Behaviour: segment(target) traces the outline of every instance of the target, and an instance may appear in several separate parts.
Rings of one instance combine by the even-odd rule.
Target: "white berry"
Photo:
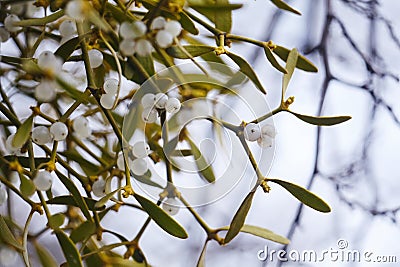
[[[115,95],[113,94],[103,94],[100,99],[100,104],[106,109],[112,109],[114,105],[115,99]]]
[[[261,130],[259,125],[254,123],[250,123],[246,125],[244,129],[244,137],[249,141],[255,141],[259,138],[261,137]]]
[[[49,102],[53,101],[56,97],[57,92],[56,91],[56,86],[54,82],[52,81],[46,80],[42,80],[40,84],[37,86],[36,86],[34,94],[37,101],[42,102]]]
[[[276,136],[276,131],[273,125],[270,125],[268,124],[264,126],[261,129],[262,136],[263,135],[265,135],[270,137],[273,138]]]
[[[178,213],[180,208],[179,207],[179,202],[174,198],[166,198],[168,199],[164,201],[162,205],[162,209],[168,213],[168,214],[172,216],[177,214]]]
[[[88,54],[91,68],[96,68],[100,67],[103,63],[103,55],[100,51],[96,49],[93,49],[88,51]]]
[[[8,41],[9,37],[10,39],[10,34],[5,28],[1,27],[0,27],[0,40],[1,42],[5,42]]]
[[[131,24],[131,25],[133,32],[133,38],[137,38],[141,37],[145,35],[147,31],[147,27],[145,23],[142,21],[136,21]]]
[[[32,140],[36,143],[40,145],[44,145],[51,142],[52,141],[52,137],[49,130],[46,126],[38,126],[32,129]]]
[[[13,139],[15,135],[16,134],[11,134],[6,140],[5,146],[7,150],[10,154],[15,154],[20,148],[21,147],[16,147],[12,145]]]
[[[146,108],[153,107],[155,103],[156,99],[154,94],[150,93],[148,93],[144,95],[141,100],[141,103],[145,109]]]
[[[134,34],[131,23],[127,21],[123,21],[125,22],[121,23],[119,30],[120,36],[125,39],[132,39]]]
[[[17,251],[7,246],[2,244],[0,251],[0,263],[4,266],[10,266],[15,265],[16,260],[17,262],[18,255]]]
[[[152,123],[156,122],[157,118],[158,118],[158,114],[156,110],[150,107],[149,108],[145,108],[142,113],[142,117],[143,121],[148,123]]]
[[[109,94],[115,95],[117,93],[118,87],[118,83],[119,83],[117,79],[111,78],[104,81],[103,88],[106,93]]]
[[[41,191],[46,191],[50,189],[52,185],[53,180],[51,175],[50,172],[46,171],[39,171],[33,180],[33,182],[38,190]]]
[[[138,142],[136,142],[132,147],[132,151],[133,155],[137,158],[142,158],[146,157],[149,153],[150,152],[150,148],[146,141],[140,141]]]
[[[147,40],[143,39],[139,39],[136,43],[135,46],[135,50],[138,55],[144,57],[150,55],[152,51],[152,47],[151,43]]]
[[[258,145],[262,148],[267,148],[272,147],[273,141],[274,140],[270,137],[266,135],[262,135],[261,137],[257,139],[257,141]]]
[[[44,51],[39,55],[38,60],[37,62],[39,67],[43,70],[56,74],[60,72],[62,68],[62,63],[61,59],[57,58],[52,52],[48,51]]]
[[[82,20],[86,17],[89,6],[85,1],[79,0],[75,0],[68,2],[68,4],[66,6],[65,13],[70,17],[76,20]]]
[[[54,140],[56,141],[60,141],[65,140],[68,134],[68,127],[62,122],[56,122],[52,124],[50,128],[50,132],[53,137]]]
[[[148,170],[147,160],[141,158],[137,158],[131,162],[130,167],[131,171],[136,175],[141,176],[145,174]]]
[[[19,17],[13,14],[9,15],[4,19],[4,25],[5,29],[9,31],[10,32],[16,32],[22,29],[22,27],[14,25],[14,23],[18,22],[20,21]]]
[[[90,136],[92,132],[91,128],[90,128],[88,119],[87,118],[82,116],[77,118],[73,121],[73,125],[72,125],[76,135],[80,138],[84,139]]]
[[[123,55],[128,56],[132,56],[135,52],[135,48],[136,42],[132,39],[124,39],[120,42],[119,47],[120,51]]]
[[[0,185],[0,206],[6,202],[8,198],[8,194],[5,188]]]
[[[168,32],[174,37],[177,37],[181,32],[182,28],[181,24],[177,21],[173,20],[169,21],[168,21],[165,26],[164,29]]]
[[[157,108],[164,109],[166,104],[168,100],[168,96],[166,94],[162,93],[159,93],[155,95],[156,102],[155,105]]]
[[[162,48],[166,48],[172,45],[173,41],[173,35],[169,32],[166,30],[160,30],[156,35],[156,41],[158,45]]]
[[[172,114],[173,114],[177,113],[180,109],[181,108],[181,104],[180,101],[176,98],[169,98],[166,103],[165,106],[166,111]]]
[[[60,24],[59,29],[60,35],[63,37],[70,37],[76,34],[77,32],[77,30],[75,22],[71,20],[65,20]]]
[[[151,24],[150,29],[152,30],[163,29],[165,27],[166,21],[164,17],[159,16],[159,17],[154,18]]]
[[[92,186],[92,190],[93,194],[97,197],[103,197],[105,194],[106,181],[103,179],[98,179],[98,180],[94,182]]]

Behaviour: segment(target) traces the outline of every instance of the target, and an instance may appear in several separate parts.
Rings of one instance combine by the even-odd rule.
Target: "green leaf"
[[[161,189],[165,188],[164,187],[157,183],[151,180],[151,172],[149,169],[145,174],[140,176],[136,175],[132,172],[131,173],[132,177],[138,181],[145,184],[156,187]]]
[[[53,229],[58,229],[64,223],[65,219],[65,215],[61,213],[58,213],[51,216],[48,221],[48,225]]]
[[[266,56],[268,60],[274,68],[275,68],[279,71],[285,74],[286,72],[287,74],[287,70],[279,64],[272,52],[272,51],[269,47],[265,46],[264,49]]]
[[[280,9],[288,11],[298,15],[301,15],[301,13],[297,10],[290,6],[288,4],[281,0],[271,0],[272,3]]]
[[[75,37],[67,41],[60,46],[54,53],[57,56],[61,58],[64,62],[68,60],[69,56],[70,57],[77,47],[79,43],[79,37]]]
[[[179,140],[179,135],[176,136],[165,144],[163,148],[163,150],[166,156],[172,155],[171,154],[175,149],[178,144]]]
[[[35,192],[36,191],[36,187],[31,179],[28,178],[22,174],[19,174],[20,180],[20,184],[19,188],[23,196],[29,197],[32,196]]]
[[[229,56],[239,67],[241,72],[243,72],[256,86],[262,93],[266,94],[266,91],[262,85],[253,69],[247,61],[241,57],[237,55],[230,52],[226,52],[227,56]]]
[[[60,180],[68,190],[74,199],[76,203],[81,210],[86,219],[92,221],[92,219],[87,205],[75,184],[68,178],[59,172],[57,170],[56,173]]]
[[[296,66],[299,69],[301,69],[308,72],[318,72],[318,68],[310,61],[305,57],[304,56],[299,54],[298,60]],[[273,50],[274,53],[279,56],[282,60],[286,62],[290,52],[290,50],[284,47],[277,45]]]
[[[280,185],[286,189],[288,191],[295,197],[304,204],[318,211],[323,212],[329,212],[332,210],[331,209],[327,203],[319,197],[306,189],[298,185],[285,181],[277,179],[268,179],[268,181],[276,183]]]
[[[59,266],[54,258],[45,247],[42,246],[36,242],[34,242],[34,245],[42,267],[57,267]]]
[[[9,228],[3,217],[0,214],[0,240],[1,240],[5,243],[21,251],[25,250],[24,249],[24,247],[18,242]]]
[[[82,261],[79,252],[76,247],[74,243],[72,241],[64,232],[60,230],[56,230],[55,233],[62,250],[67,262],[69,267],[83,267]]]
[[[151,201],[135,193],[134,197],[153,220],[163,229],[170,234],[174,236],[179,238],[186,239],[188,236],[184,228],[164,211],[164,210]]]
[[[106,205],[106,204],[115,194],[123,189],[123,187],[122,187],[120,188],[119,188],[107,194],[99,200],[96,202],[95,207],[96,209],[102,207]]]
[[[33,120],[33,115],[29,116],[24,122],[18,129],[12,141],[12,145],[15,147],[22,147],[26,142],[29,139],[31,130],[32,130]]]
[[[288,110],[288,112],[292,114],[301,120],[302,120],[310,124],[322,126],[330,126],[342,123],[346,121],[351,119],[351,116],[346,116],[322,117],[315,117],[301,114]]]
[[[207,53],[215,51],[215,47],[204,45],[186,45],[182,47],[193,57],[195,57],[200,56]],[[166,52],[171,56],[175,58],[184,59],[189,59],[189,57],[182,50],[179,46],[175,45],[166,49]]]
[[[296,48],[295,48],[293,49],[292,49],[288,56],[286,64],[286,67],[287,73],[283,75],[282,86],[282,102],[284,101],[284,97],[287,90],[288,85],[294,72],[294,70],[296,66],[298,58],[298,52]]]
[[[79,226],[72,230],[71,235],[70,233],[70,238],[75,244],[83,241],[92,235],[96,233],[96,226],[94,222],[88,221],[82,222]]]
[[[184,29],[190,33],[194,35],[198,35],[199,34],[199,30],[196,27],[194,23],[187,14],[183,11],[179,13],[180,16],[179,21],[183,28]]]
[[[197,263],[196,267],[205,267],[205,260],[206,252],[208,241],[209,240],[207,240],[204,245],[199,258]]]
[[[256,226],[248,225],[243,225],[243,226],[240,231],[241,232],[248,233],[262,238],[276,242],[282,244],[289,244],[290,242],[288,239],[282,236],[278,235],[271,231],[267,229]],[[219,228],[218,231],[222,231],[230,229],[229,228],[229,226],[224,226],[226,227]]]
[[[61,196],[58,196],[48,200],[47,203],[48,204],[59,205],[65,205],[79,207],[75,200],[73,196],[69,195],[65,195]],[[83,198],[87,205],[89,210],[93,210],[91,211],[97,210],[101,210],[105,208],[105,206],[99,207],[100,208],[95,208],[96,200],[89,198],[83,197]]]
[[[188,136],[186,139],[188,141],[191,148],[192,153],[194,157],[198,172],[199,172],[200,176],[206,180],[210,183],[214,183],[216,179],[211,164],[208,163],[197,146],[196,145]]]
[[[251,191],[246,197],[237,211],[233,218],[223,242],[226,244],[228,243],[239,233],[243,226],[248,213],[250,209],[255,192]]]

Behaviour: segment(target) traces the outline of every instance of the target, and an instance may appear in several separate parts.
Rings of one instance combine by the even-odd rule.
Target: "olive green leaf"
[[[288,11],[298,15],[301,15],[301,13],[297,10],[290,6],[288,4],[281,0],[271,0],[272,3],[280,9]]]
[[[207,240],[204,245],[199,258],[196,266],[199,267],[205,267],[205,260],[206,252],[208,241],[209,240]]]
[[[78,37],[74,37],[62,44],[54,53],[57,57],[61,58],[63,61],[67,61],[69,57],[70,57],[77,47],[80,41]]]
[[[216,179],[211,164],[208,163],[197,146],[196,145],[189,137],[185,137],[188,142],[195,160],[196,166],[199,172],[200,176],[206,180],[210,183],[214,183]]]
[[[35,192],[36,191],[36,187],[31,179],[27,178],[24,174],[19,174],[20,180],[20,184],[19,188],[23,196],[29,197],[32,196]]]
[[[315,117],[307,115],[300,114],[289,110],[288,112],[289,112],[301,120],[302,120],[310,124],[322,126],[330,126],[342,123],[351,119],[351,116],[344,116],[324,117],[326,116],[320,117]]]
[[[132,172],[131,171],[131,176],[132,174],[133,178],[142,183],[152,186],[162,189],[164,188],[164,187],[150,179],[152,175],[150,170],[149,169],[146,173],[140,176],[136,175]]]
[[[305,57],[303,55],[299,55],[298,60],[296,66],[299,69],[301,69],[308,72],[318,72],[318,68],[310,61]],[[273,50],[274,53],[279,56],[282,60],[286,62],[290,52],[290,50],[284,47],[277,45]]]
[[[179,238],[186,239],[188,236],[184,228],[164,211],[164,210],[151,201],[142,196],[135,194],[134,197],[153,220],[163,229],[170,234]]]
[[[194,23],[187,14],[183,11],[179,13],[180,16],[179,21],[183,28],[184,29],[190,33],[194,35],[198,35],[199,34],[199,30],[196,27]]]
[[[247,61],[241,57],[237,55],[227,51],[226,53],[239,67],[241,72],[243,72],[256,86],[262,93],[266,94],[266,91],[262,85],[253,69]]]
[[[329,212],[332,210],[331,209],[327,203],[319,197],[306,189],[298,185],[285,181],[277,179],[268,179],[268,181],[276,183],[283,187],[288,191],[295,197],[304,204],[318,211],[323,212]]]
[[[290,242],[288,239],[273,232],[267,229],[261,227],[249,225],[243,225],[243,226],[240,231],[241,232],[248,233],[262,238],[276,242],[282,244],[289,244]],[[218,229],[218,231],[222,231],[230,229],[229,228],[229,226],[225,226]]]
[[[286,66],[287,73],[283,75],[282,86],[282,102],[284,101],[284,97],[288,86],[295,69],[297,63],[298,57],[298,52],[296,48],[295,48],[290,51],[290,52],[287,59]]]
[[[203,45],[184,45],[183,48],[193,57],[201,56],[202,55],[211,52],[215,50],[215,47]],[[171,56],[175,58],[184,59],[189,59],[188,55],[182,51],[182,50],[179,46],[175,45],[166,49],[166,52]]]
[[[59,205],[65,205],[79,207],[75,200],[73,196],[69,195],[61,195],[63,196],[58,196],[48,200],[47,203],[48,204]],[[83,197],[83,198],[87,205],[89,210],[93,210],[91,211],[97,210],[101,210],[105,208],[105,206],[100,207],[96,208],[95,206],[96,202],[96,200],[89,198]]]
[[[32,130],[33,120],[33,115],[32,115],[26,119],[21,125],[18,129],[12,141],[12,146],[17,147],[22,147],[26,142],[29,139],[31,130]]]
[[[79,226],[72,230],[71,235],[70,233],[70,238],[75,244],[79,242],[81,242],[85,240],[92,235],[96,233],[96,226],[94,222],[88,221],[82,222]]]
[[[24,247],[18,242],[9,228],[3,217],[0,214],[0,240],[5,243],[21,251],[25,250],[24,249]]]
[[[46,267],[57,267],[59,266],[56,261],[54,257],[51,255],[47,249],[36,242],[34,244],[41,266]]]
[[[83,267],[82,260],[77,248],[70,238],[61,230],[55,230],[55,233],[62,250],[67,262],[69,267]]]
[[[62,213],[58,213],[50,216],[48,220],[48,226],[53,229],[58,229],[64,223],[65,219],[65,215]]]
[[[96,209],[101,207],[105,206],[105,205],[115,194],[125,188],[121,187],[109,193],[104,196],[99,200],[96,202],[95,207]]]
[[[243,226],[248,213],[250,209],[255,192],[256,191],[251,191],[246,197],[243,201],[233,218],[223,242],[226,244],[230,242],[239,233]]]
[[[279,71],[285,74],[287,73],[287,70],[279,64],[277,60],[272,52],[272,51],[268,46],[264,46],[264,50],[267,58],[271,65]]]

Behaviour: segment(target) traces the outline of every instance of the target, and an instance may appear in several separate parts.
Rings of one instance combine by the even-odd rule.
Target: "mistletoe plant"
[[[71,266],[148,266],[146,252],[141,250],[140,241],[149,224],[153,221],[168,234],[184,239],[188,237],[186,230],[173,217],[183,206],[193,215],[193,219],[204,229],[206,240],[197,266],[204,266],[206,246],[212,240],[225,246],[241,232],[251,234],[286,245],[289,240],[264,228],[244,224],[257,189],[262,188],[265,193],[270,192],[270,183],[278,184],[306,205],[320,212],[329,212],[330,208],[322,199],[305,189],[288,181],[266,177],[254,156],[252,142],[257,142],[261,150],[272,149],[276,132],[274,126],[266,121],[281,112],[289,112],[306,123],[327,126],[342,123],[351,117],[315,117],[297,113],[289,109],[295,98],[285,94],[295,68],[314,73],[318,69],[295,49],[288,49],[271,41],[260,41],[231,33],[232,11],[241,8],[242,4],[230,4],[228,0],[207,1],[145,0],[136,1],[112,0],[41,0],[33,1],[1,1],[0,17],[3,25],[0,29],[2,46],[0,91],[2,100],[0,104],[2,140],[0,163],[0,205],[6,205],[9,213],[0,216],[0,262],[10,266],[20,254],[27,267],[39,260],[43,266],[57,266],[56,261],[45,246],[37,241],[44,234],[50,232],[55,235],[66,259],[57,259]],[[198,146],[190,126],[195,121],[202,121],[212,125],[212,129],[221,136],[221,131],[228,131],[243,148],[234,152],[245,154],[256,175],[256,181],[233,216],[231,225],[213,228],[202,218],[175,180],[186,169],[179,160],[192,159],[201,182],[212,187],[217,185],[219,178],[210,162]],[[224,113],[215,112],[220,104],[241,96],[242,89],[253,90],[255,95],[265,95],[267,91],[247,60],[231,51],[237,43],[248,43],[263,48],[267,59],[274,69],[282,73],[282,98],[278,107],[246,121],[240,117],[232,120]],[[115,230],[103,225],[103,218],[113,211],[118,213],[122,206],[133,208],[136,213],[146,213],[148,218],[132,240]],[[30,226],[35,213],[48,219],[46,224],[39,233],[31,233]],[[12,214],[22,207],[23,202],[31,208],[24,225],[19,225]],[[281,0],[270,0],[276,7],[297,14],[301,14]],[[104,233],[114,235],[120,242],[101,241]],[[118,247],[126,247],[125,253],[121,256],[112,250]],[[203,102],[211,106],[210,110],[198,113]],[[62,212],[54,206],[63,207]],[[11,193],[17,197],[8,198]]]

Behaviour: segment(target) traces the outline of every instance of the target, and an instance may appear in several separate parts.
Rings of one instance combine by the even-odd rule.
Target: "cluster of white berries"
[[[152,22],[151,26],[151,30],[157,30],[156,37],[156,41],[158,45],[162,48],[166,48],[171,46],[175,37],[179,36],[182,30],[181,24],[178,21],[174,20],[166,21],[164,17],[156,17]]]
[[[118,89],[118,80],[111,78],[104,81],[103,88],[105,92],[106,93],[102,95],[100,99],[100,104],[106,109],[112,109],[114,105],[115,100]]]
[[[273,139],[275,138],[276,134],[275,128],[271,125],[266,125],[261,128],[259,124],[252,123],[248,123],[245,127],[244,130],[244,136],[246,140],[253,142],[253,141],[257,141],[258,145],[262,148],[266,148],[271,147],[273,143]]]
[[[142,106],[143,104],[142,120],[148,123],[153,123],[157,121],[158,115],[157,109],[165,109],[169,113],[174,114],[178,112],[181,108],[181,104],[178,99],[173,97],[169,98],[166,94],[162,93],[155,94],[147,93],[142,97],[141,102]]]
[[[92,133],[92,129],[90,128],[88,119],[86,117],[80,116],[73,120],[72,126],[74,131],[74,134],[80,139],[85,139],[89,137]]]
[[[164,210],[170,215],[176,215],[179,211],[179,202],[174,198],[168,198],[163,202],[162,206],[163,210]]]
[[[43,51],[39,56],[37,60],[38,66],[50,76],[56,75],[61,72],[63,63],[61,59],[49,51]],[[55,98],[57,93],[58,85],[56,81],[45,78],[43,78],[40,83],[36,86],[34,94],[36,99],[41,102],[52,102]]]
[[[6,202],[8,198],[8,194],[5,188],[0,183],[0,206]]]
[[[62,39],[60,43],[62,44],[76,36],[77,32],[76,23],[72,20],[68,19],[66,20],[65,20],[60,24],[59,29],[60,34],[62,37]]]
[[[33,128],[31,137],[34,142],[40,145],[44,145],[53,141],[61,141],[65,140],[68,134],[68,127],[62,122],[54,122],[50,127],[42,126],[38,126]]]
[[[135,159],[132,160],[128,155],[128,164],[131,171],[136,175],[141,176],[145,174],[148,170],[148,164],[146,158],[149,154],[150,152],[150,148],[148,144],[144,141],[139,141],[134,144],[130,147],[130,151]],[[117,160],[117,167],[121,170],[125,170],[124,157],[123,153],[119,153]]]
[[[50,173],[51,172],[49,172],[45,170],[40,170],[36,175],[33,180],[34,185],[35,185],[37,190],[41,191],[45,191],[50,190],[53,182],[53,179]]]
[[[132,56],[135,52],[140,56],[145,56],[149,55],[152,51],[152,46],[150,42],[144,38],[147,31],[147,27],[145,23],[141,21],[130,22],[126,22],[126,21],[121,24],[119,32],[123,40],[120,43],[119,47],[121,52],[126,56]]]

